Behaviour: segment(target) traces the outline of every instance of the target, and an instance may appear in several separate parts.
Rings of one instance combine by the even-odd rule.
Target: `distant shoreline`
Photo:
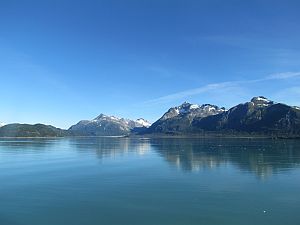
[[[258,135],[206,135],[196,135],[198,134],[190,135],[183,135],[153,134],[149,134],[139,135],[132,134],[128,135],[124,135],[108,136],[109,135],[103,136],[59,136],[44,136],[36,137],[38,136],[26,137],[13,137],[15,136],[0,137],[0,139],[58,139],[79,138],[130,138],[135,139],[133,138],[140,139],[161,139],[165,138],[182,139],[205,139],[218,138],[222,138],[227,139],[225,138],[240,139],[295,139],[293,140],[300,139],[299,135],[294,137],[284,136],[280,136]]]

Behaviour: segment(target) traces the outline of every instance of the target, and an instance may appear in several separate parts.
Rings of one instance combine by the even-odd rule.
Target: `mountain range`
[[[275,136],[300,136],[300,108],[290,106],[280,103],[276,103],[260,96],[254,98],[249,102],[235,106],[227,111],[213,116],[202,118],[196,118],[193,122],[191,127],[194,132],[205,131],[229,132],[236,133],[242,133],[265,134]]]
[[[152,125],[149,122],[142,118],[135,120],[120,118],[113,116],[109,116],[101,114],[93,120],[83,120],[74,125],[69,128],[70,135],[81,136],[108,136],[125,135],[129,134],[132,130],[140,128],[147,128]]]
[[[34,125],[22,124],[11,124],[0,126],[0,136],[5,137],[40,137],[44,136],[48,137],[75,136],[113,136],[136,135],[233,135],[237,136],[242,135],[259,135],[277,137],[300,137],[300,108],[272,101],[262,96],[258,96],[253,98],[248,102],[237,105],[227,110],[223,107],[219,107],[215,105],[207,104],[198,105],[185,102],[179,106],[170,108],[162,117],[152,124],[146,120],[141,118],[136,120],[125,119],[101,114],[97,117],[91,120],[83,120],[72,126],[67,130],[60,129],[49,125],[38,124]]]

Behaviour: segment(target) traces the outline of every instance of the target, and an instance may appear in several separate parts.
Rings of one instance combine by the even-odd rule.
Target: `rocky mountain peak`
[[[270,100],[263,96],[259,96],[257,97],[253,97],[251,100],[251,104],[252,102],[255,106],[262,107],[270,106],[270,105],[274,104],[274,102]]]
[[[95,121],[98,120],[122,120],[120,118],[113,116],[109,116],[102,113],[94,119]]]
[[[171,108],[162,116],[161,120],[164,120],[179,116],[187,116],[191,118],[196,117],[204,117],[221,113],[225,111],[225,108],[221,108],[217,106],[209,104],[204,104],[200,105],[196,104],[192,104],[188,102],[184,102],[184,103],[178,106]]]
[[[140,118],[135,121],[137,124],[138,125],[143,126],[141,127],[146,127],[147,128],[151,126],[151,123],[148,121],[142,118]]]
[[[112,135],[126,135],[130,133],[130,131],[136,128],[148,128],[151,124],[146,120],[142,118],[135,120],[126,119],[108,115],[101,113],[100,115],[95,118],[91,120],[84,120],[80,121],[76,124],[70,127],[69,130],[73,135],[91,136]]]

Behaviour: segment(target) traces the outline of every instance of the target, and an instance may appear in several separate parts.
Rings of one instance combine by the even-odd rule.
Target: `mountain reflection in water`
[[[216,138],[212,139],[162,138],[153,139],[139,138],[114,138],[110,137],[100,138],[94,138],[89,138],[51,139],[5,139],[0,141],[0,147],[5,147],[20,154],[35,151],[50,151],[64,146],[73,148],[80,153],[94,153],[99,159],[108,158],[121,157],[130,154],[134,154],[143,155],[152,153],[156,153],[169,163],[185,171],[196,171],[204,169],[213,169],[221,166],[232,165],[242,171],[253,173],[261,178],[267,177],[277,173],[286,171],[300,166],[300,140],[294,140],[251,139],[228,139]]]
[[[260,139],[224,139],[220,138],[210,139],[202,139],[166,138],[148,139],[128,138],[83,138],[79,139],[71,139],[69,144],[75,147],[79,151],[94,151],[99,158],[108,157],[115,157],[130,154],[136,154],[143,155],[152,152],[157,153],[169,163],[176,166],[184,171],[196,171],[204,169],[211,169],[222,166],[233,165],[242,171],[254,173],[260,178],[264,178],[280,172],[283,172],[300,166],[300,142],[296,140],[282,140]]]
[[[299,221],[299,206],[300,142],[296,140],[246,139],[226,139],[216,138],[212,139],[172,138],[98,138],[84,138],[28,139],[0,139],[0,200],[0,224],[6,225],[15,224],[42,225],[118,224],[143,225],[164,224],[168,225],[183,224],[196,225],[203,224],[207,225],[226,224],[237,225],[241,224],[248,225],[256,224],[293,225]]]

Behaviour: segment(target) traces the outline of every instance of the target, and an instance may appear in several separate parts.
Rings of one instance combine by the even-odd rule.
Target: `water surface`
[[[197,225],[201,224],[206,225],[231,225],[300,224],[300,140],[241,139],[145,139],[113,138],[66,138],[64,139],[0,139],[0,225],[63,225],[67,224],[104,225],[126,224],[131,225]]]

